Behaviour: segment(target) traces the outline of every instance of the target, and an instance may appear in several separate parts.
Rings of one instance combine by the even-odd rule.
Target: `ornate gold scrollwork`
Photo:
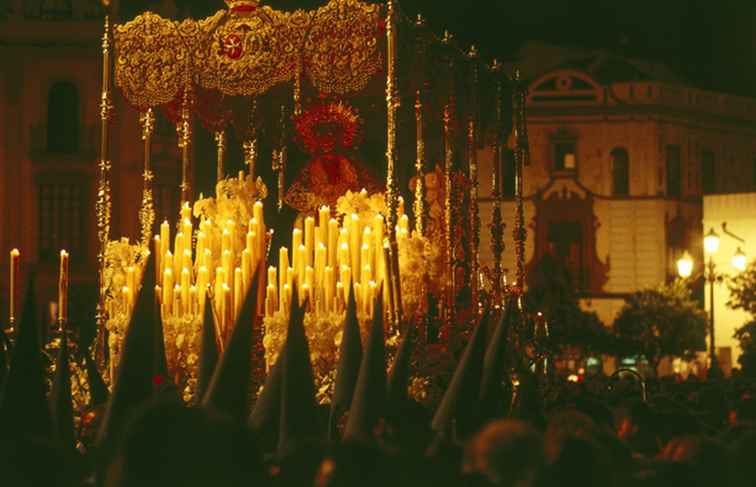
[[[281,12],[262,6],[249,15],[226,18],[202,40],[196,52],[199,58],[196,67],[198,71],[198,82],[203,88],[216,89],[227,95],[236,96],[249,96],[262,94],[272,87],[280,83],[290,81],[296,72],[298,59],[311,18],[311,14],[301,10],[291,13]]]
[[[142,110],[172,101],[179,92],[183,78],[182,70],[190,53],[185,43],[186,36],[181,34],[185,31],[191,31],[188,20],[184,22],[180,29],[178,24],[151,12],[146,12],[125,24],[116,26],[114,34],[116,49],[115,76],[116,85],[122,90],[125,97],[131,104]]]
[[[364,88],[372,76],[383,67],[383,58],[379,48],[378,40],[382,35],[381,28],[382,18],[379,6],[375,4],[367,4],[357,0],[333,0],[317,10],[308,36],[304,46],[304,62],[305,72],[313,85],[322,93],[341,94],[358,91]]]

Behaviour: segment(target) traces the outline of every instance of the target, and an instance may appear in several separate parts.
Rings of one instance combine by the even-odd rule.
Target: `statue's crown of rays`
[[[226,4],[230,10],[251,10],[256,9],[260,2],[257,0],[225,0]]]

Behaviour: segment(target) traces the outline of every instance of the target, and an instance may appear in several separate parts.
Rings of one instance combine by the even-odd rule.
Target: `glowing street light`
[[[705,251],[709,254],[713,254],[717,252],[720,243],[720,239],[719,235],[715,232],[713,228],[712,227],[704,238],[704,245]]]
[[[733,267],[739,271],[744,271],[747,266],[747,258],[740,247],[737,247],[735,254],[733,255],[731,263],[732,263]]]
[[[677,262],[677,268],[678,274],[681,278],[685,279],[689,278],[692,274],[694,263],[692,258],[690,254],[686,251],[682,256]]]

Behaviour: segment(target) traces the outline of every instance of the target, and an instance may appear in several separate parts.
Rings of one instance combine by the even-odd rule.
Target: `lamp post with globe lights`
[[[710,358],[709,378],[719,378],[723,375],[719,365],[716,353],[714,317],[714,288],[715,284],[723,281],[724,275],[717,272],[714,256],[719,249],[720,235],[711,227],[703,239],[704,252],[708,257],[703,274],[705,281],[709,283],[709,326],[710,346],[709,350]],[[690,278],[694,269],[694,262],[687,250],[677,262],[678,275],[684,279]],[[738,271],[743,271],[747,265],[747,258],[739,245],[731,260],[732,266]],[[725,234],[744,244],[745,240],[728,231],[726,222],[722,222],[722,229]]]

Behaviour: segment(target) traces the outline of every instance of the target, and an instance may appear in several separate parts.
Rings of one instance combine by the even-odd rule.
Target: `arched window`
[[[611,152],[612,188],[613,195],[620,196],[625,196],[629,194],[629,158],[627,150],[622,147],[616,147]]]
[[[51,87],[48,97],[47,132],[47,152],[64,153],[73,153],[79,149],[79,95],[76,86],[70,82],[57,82]]]

